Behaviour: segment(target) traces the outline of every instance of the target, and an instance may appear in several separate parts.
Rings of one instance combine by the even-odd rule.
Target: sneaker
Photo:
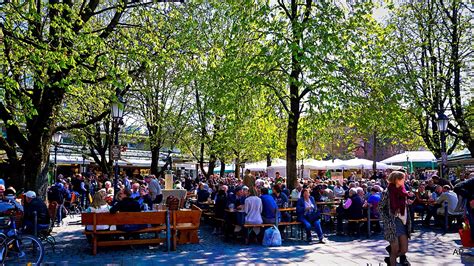
[[[320,239],[318,243],[321,244],[326,244],[326,242],[322,239]]]

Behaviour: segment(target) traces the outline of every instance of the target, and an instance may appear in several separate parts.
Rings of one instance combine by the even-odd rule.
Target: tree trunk
[[[287,180],[287,185],[290,190],[294,189],[297,185],[298,182],[297,177],[297,149],[298,145],[297,140],[297,136],[298,124],[300,112],[300,104],[298,96],[298,86],[294,82],[290,82],[290,96],[291,94],[290,105],[291,107],[288,119],[287,138],[286,148],[287,152],[286,154],[287,166],[286,170]],[[294,74],[297,71],[292,71],[292,76],[296,76],[291,78],[292,81],[296,81],[300,73]]]
[[[240,178],[240,159],[238,156],[235,160],[235,168],[236,166],[235,172],[235,176],[236,178]]]
[[[160,171],[159,170],[159,162],[160,148],[158,147],[153,147],[155,146],[151,147],[151,168],[150,170],[151,174],[158,176]]]
[[[221,164],[220,171],[220,177],[223,177],[225,174],[225,161],[222,159],[220,159]]]
[[[30,142],[30,148],[24,151],[22,158],[23,161],[25,161],[25,168],[24,170],[25,182],[23,187],[25,191],[32,190],[36,192],[40,198],[44,198],[48,184],[47,175],[48,170],[49,154],[49,148],[50,140],[42,143],[40,142],[36,143],[36,145]]]
[[[377,152],[376,154],[377,146],[377,139],[376,132],[374,129],[373,136],[373,155],[372,153],[373,157],[373,169],[372,169],[374,174],[375,174],[377,170],[376,167],[376,158]]]
[[[9,159],[9,163],[7,165],[6,173],[5,178],[5,182],[7,186],[11,186],[17,189],[18,190],[25,187],[25,166],[21,161],[17,160]]]
[[[266,156],[267,163],[267,167],[270,167],[272,163],[272,160],[271,155],[269,152]]]
[[[211,154],[210,157],[209,165],[207,174],[206,178],[209,179],[210,176],[213,175],[216,164],[216,160],[217,160],[216,156],[213,154]]]

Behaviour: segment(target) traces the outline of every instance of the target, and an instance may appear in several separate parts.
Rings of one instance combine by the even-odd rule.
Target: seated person
[[[425,203],[430,199],[428,191],[426,191],[425,184],[421,183],[418,187],[417,191],[415,193],[415,200],[413,205],[411,208],[411,215],[412,223],[413,225],[414,217],[414,213],[420,213],[422,217],[423,216],[427,210],[427,206]]]
[[[140,184],[138,183],[133,183],[131,186],[131,193],[132,191],[131,198],[134,199],[138,199],[140,196],[141,195],[140,190]]]
[[[272,196],[276,202],[278,208],[284,208],[289,206],[289,201],[287,195],[281,191],[281,189],[280,185],[276,184],[278,185],[274,185],[272,191],[273,191]],[[287,222],[291,220],[291,217],[289,212],[282,212],[281,215],[281,220],[285,222]]]
[[[323,238],[323,234],[320,221],[320,215],[316,203],[314,199],[310,194],[309,189],[303,189],[301,196],[297,202],[296,208],[297,218],[304,226],[306,230],[307,241],[312,241],[311,230],[314,226],[314,228],[318,234],[319,242],[324,244]]]
[[[139,189],[139,197],[135,198],[134,198],[139,204],[141,209],[144,210],[151,210],[153,207],[153,203],[151,198],[146,187],[145,186],[141,186]]]
[[[341,210],[341,205],[337,209],[337,232],[340,233],[342,232],[343,228],[342,220],[345,219],[360,219],[364,218],[363,207],[363,201],[357,192],[357,190],[354,186],[353,188],[349,189],[349,193],[348,198],[345,202]]]
[[[371,193],[367,200],[367,203],[371,205],[370,210],[370,218],[373,219],[380,219],[380,214],[378,210],[378,205],[381,199],[381,196],[379,192],[377,187],[372,187],[370,191],[371,191]],[[375,232],[379,232],[381,231],[380,222],[378,221],[372,221],[371,224],[373,224]]]
[[[299,182],[296,188],[292,190],[290,197],[290,198],[295,199],[299,199],[301,195],[301,192],[303,188],[303,185],[300,183]]]
[[[451,192],[451,187],[448,185],[444,185],[443,188],[443,192],[441,196],[436,200],[436,204],[439,204],[440,206],[437,210],[437,215],[444,216],[445,214],[444,202],[447,202],[448,204],[447,208],[448,214],[452,214],[455,213],[455,210],[458,203],[458,198],[456,194],[452,190]]]
[[[199,186],[197,192],[197,198],[198,204],[200,207],[205,205],[199,205],[199,203],[206,202],[207,202],[210,196],[210,195],[209,191],[205,188],[204,183],[199,183]]]
[[[234,189],[234,193],[229,194],[227,201],[229,210],[231,205],[231,203],[234,208],[239,210],[242,209],[245,201],[245,197],[244,193],[243,188],[239,186]]]
[[[380,215],[378,211],[378,203],[379,203],[381,199],[381,195],[378,193],[378,189],[374,187],[372,187],[370,196],[368,198],[367,203],[371,204],[370,212],[371,216],[371,218],[378,219],[380,218]]]
[[[5,190],[4,195],[4,199],[2,199],[13,203],[18,210],[18,211],[23,212],[24,212],[24,207],[17,201],[16,196],[16,192],[13,187],[9,187],[9,188]]]
[[[245,219],[245,223],[248,224],[262,224],[263,222],[262,215],[261,215],[263,207],[262,206],[262,201],[256,194],[256,193],[255,189],[249,189],[249,195],[245,200],[244,206],[244,210],[246,214]],[[256,227],[253,230],[257,236],[260,232],[260,228]]]
[[[96,192],[93,197],[93,200],[89,207],[84,211],[87,213],[108,213],[110,209],[110,207],[104,199],[104,198],[101,192]],[[108,230],[110,229],[110,225],[97,225],[95,230]],[[87,225],[86,227],[86,231],[92,231],[93,229],[93,225]],[[86,236],[89,242],[92,240],[91,235],[87,234]]]
[[[340,181],[337,181],[336,185],[335,185],[333,190],[334,192],[335,197],[340,197],[340,198],[344,197],[345,191],[343,187],[341,186]]]
[[[115,204],[115,205],[110,208],[110,213],[125,212],[139,212],[141,211],[140,204],[136,201],[131,198],[130,199],[131,193],[132,192],[128,189],[123,189],[118,192],[118,200]],[[146,227],[148,225],[118,225],[116,229],[128,232],[142,229]]]
[[[435,216],[439,207],[441,207],[440,205],[436,203],[437,199],[440,197],[441,197],[443,189],[441,186],[436,186],[435,189],[435,191],[433,192],[429,201],[432,204],[428,206],[427,210],[427,214],[424,220],[424,224],[425,226],[429,226],[430,224],[431,218]]]
[[[278,207],[276,202],[274,198],[270,195],[269,194],[268,188],[262,186],[261,191],[261,196],[260,196],[262,203],[262,217],[263,223],[268,223],[266,224],[275,223],[277,218],[278,218],[277,213]]]
[[[322,202],[324,201],[322,195],[322,185],[316,185],[313,189],[311,193],[311,195],[315,200],[317,202]]]
[[[37,216],[37,227],[38,231],[49,228],[50,224],[50,217],[47,206],[46,206],[45,202],[38,198],[36,198],[36,193],[32,191],[29,191],[25,193],[24,217],[23,224],[26,232],[30,234],[34,232],[34,213],[36,210]]]

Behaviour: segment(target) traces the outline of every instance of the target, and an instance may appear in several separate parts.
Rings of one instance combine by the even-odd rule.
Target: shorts
[[[407,225],[404,225],[401,219],[397,218],[395,219],[396,233],[397,237],[399,237],[403,235],[408,235],[407,230]]]

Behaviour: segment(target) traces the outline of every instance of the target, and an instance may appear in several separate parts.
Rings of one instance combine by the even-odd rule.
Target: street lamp
[[[118,192],[118,180],[119,168],[118,161],[120,157],[120,150],[118,137],[120,124],[124,123],[123,122],[122,120],[124,107],[124,103],[120,97],[119,101],[112,104],[112,112],[114,136],[114,146],[112,150],[112,155],[113,153],[112,159],[115,160],[114,175],[114,192],[116,196]]]
[[[87,149],[84,145],[81,150],[82,152],[82,156],[83,160],[82,165],[82,173],[86,173],[86,169],[85,162]]]
[[[58,147],[60,144],[62,137],[62,132],[57,132],[52,135],[52,140],[54,147],[54,170],[53,174],[54,176],[54,180],[56,180],[57,174],[57,153]]]
[[[300,177],[301,181],[303,179],[304,169],[304,151],[302,151],[301,154],[301,165],[300,169],[301,169]]]
[[[446,175],[445,171],[446,171],[447,158],[446,151],[446,133],[448,126],[449,122],[449,118],[441,111],[438,115],[438,121],[437,121],[439,132],[440,130],[441,148],[441,170],[440,177],[442,178]]]

